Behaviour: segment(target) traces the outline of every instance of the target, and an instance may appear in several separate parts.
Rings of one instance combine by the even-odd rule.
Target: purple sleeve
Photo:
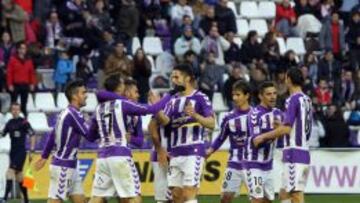
[[[83,117],[80,112],[70,111],[70,115],[72,116],[73,120],[74,129],[80,134],[84,136],[86,136],[88,133],[89,129],[86,123],[84,118]]]
[[[140,117],[139,119],[136,126],[135,131],[135,133],[136,134],[132,135],[131,134],[130,143],[138,147],[141,147],[143,145],[144,141],[144,136],[142,128],[142,120]]]
[[[212,142],[211,148],[215,150],[214,151],[218,150],[227,138],[228,136],[228,119],[224,118],[221,124],[221,131],[220,133],[213,143]]]
[[[292,126],[294,124],[296,116],[297,116],[297,112],[298,108],[296,107],[300,106],[298,104],[298,99],[296,97],[292,97],[289,102],[289,104],[284,114],[284,120],[283,124],[286,125]]]
[[[202,114],[202,116],[207,117],[213,116],[214,114],[212,107],[212,105],[208,97],[207,96],[203,96],[201,100]]]
[[[129,115],[138,115],[138,116],[142,115],[151,114],[155,114],[165,107],[165,106],[167,103],[171,98],[171,96],[170,95],[166,95],[158,102],[152,105],[141,104],[129,101],[123,101],[122,104],[123,105],[122,108],[123,112]]]
[[[48,135],[46,143],[41,156],[44,159],[48,159],[49,156],[55,144],[55,130],[53,129]]]
[[[99,135],[98,130],[98,126],[96,121],[96,117],[94,115],[91,120],[91,122],[88,133],[87,134],[85,137],[88,141],[93,142],[100,138]]]

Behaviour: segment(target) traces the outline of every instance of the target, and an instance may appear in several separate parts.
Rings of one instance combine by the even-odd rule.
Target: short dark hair
[[[180,65],[177,65],[172,69],[175,70],[179,71],[191,77],[192,80],[195,76],[191,66],[187,64],[178,64]]]
[[[85,86],[85,82],[82,80],[81,79],[77,79],[77,80],[72,81],[68,83],[67,84],[65,88],[65,95],[69,102],[71,101],[72,96],[78,92],[78,88],[83,87]]]
[[[300,69],[295,67],[291,68],[287,71],[287,78],[288,76],[291,80],[292,84],[300,86],[303,86],[304,82],[305,81],[302,73]]]
[[[25,41],[20,41],[16,43],[16,50],[17,50],[23,45],[25,45],[27,48],[27,45]]]
[[[270,81],[265,81],[263,82],[259,85],[258,90],[259,94],[263,94],[266,88],[272,87],[276,87],[275,86],[274,82]]]
[[[244,80],[239,80],[237,81],[233,84],[232,89],[234,91],[240,91],[244,94],[251,94],[251,88],[249,84],[249,83]]]
[[[126,79],[124,83],[126,87],[127,88],[131,86],[137,86],[137,81],[133,79]]]
[[[117,74],[113,74],[106,78],[104,84],[104,88],[108,91],[114,92],[118,87],[120,84],[124,83],[124,79],[120,76],[122,75]]]

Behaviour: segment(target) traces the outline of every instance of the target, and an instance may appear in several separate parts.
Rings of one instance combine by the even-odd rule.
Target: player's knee
[[[294,192],[290,194],[291,196],[292,203],[304,203],[304,197],[302,192]]]
[[[6,174],[7,179],[15,179],[15,171],[13,169],[9,169],[7,172],[7,176]]]
[[[183,192],[181,188],[173,187],[175,188],[171,188],[172,198],[173,196],[174,201],[179,200],[181,200],[183,195],[182,194]]]
[[[182,190],[183,194],[182,194],[185,200],[191,200],[196,198],[196,196],[198,189],[195,187],[184,187]]]
[[[279,195],[279,199],[282,200],[286,200],[290,198],[290,196],[288,192],[287,193],[285,189],[280,189]]]
[[[16,173],[15,177],[17,182],[22,182],[23,180],[23,173],[21,172],[17,172],[19,173]]]
[[[234,193],[223,193],[221,197],[221,203],[228,203],[232,202],[232,200],[234,197]]]

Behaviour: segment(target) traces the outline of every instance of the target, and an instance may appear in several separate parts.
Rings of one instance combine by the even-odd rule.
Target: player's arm
[[[168,155],[166,151],[161,145],[160,136],[158,132],[158,125],[156,119],[152,118],[150,122],[148,128],[150,135],[156,151],[157,153],[158,163],[159,161],[160,165],[165,166],[167,165],[167,159]]]
[[[31,163],[32,159],[32,154],[33,154],[35,150],[36,138],[35,132],[28,121],[27,120],[25,125],[27,133],[30,137],[30,147],[29,160]]]
[[[209,129],[212,130],[215,128],[215,119],[211,104],[208,98],[206,97],[202,97],[201,99],[200,97],[201,112],[196,112],[194,107],[189,101],[186,105],[184,110],[187,115],[192,117],[199,123],[204,127]]]
[[[94,142],[101,137],[99,137],[98,129],[98,125],[96,121],[96,117],[94,115],[91,119],[90,126],[88,131],[86,135],[85,136],[86,139],[91,142]]]
[[[38,171],[43,168],[48,158],[49,157],[52,150],[55,145],[55,131],[54,128],[48,136],[47,139],[45,146],[41,155],[41,158],[35,163],[34,167],[36,171]]]
[[[140,116],[137,123],[137,125],[135,127],[135,131],[133,135],[131,135],[130,139],[130,143],[137,147],[139,147],[143,146],[144,140],[144,134],[142,128],[142,120]]]
[[[210,148],[207,150],[206,155],[207,157],[211,156],[211,154],[218,150],[225,141],[227,139],[228,135],[228,122],[226,118],[224,118],[221,123],[221,127],[220,125],[221,130],[220,133],[212,144]]]
[[[298,114],[298,110],[299,104],[297,100],[291,100],[287,109],[285,113],[284,114],[284,122],[275,129],[266,133],[260,135],[253,140],[254,146],[258,146],[262,143],[281,137],[287,134],[290,135],[291,130],[293,125],[295,121],[296,115]]]

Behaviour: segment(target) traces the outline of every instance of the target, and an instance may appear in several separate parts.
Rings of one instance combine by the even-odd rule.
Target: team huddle
[[[49,136],[41,158],[35,164],[35,169],[40,170],[45,164],[53,148],[55,148],[50,166],[50,185],[48,195],[48,202],[62,202],[70,198],[72,202],[79,203],[86,202],[78,170],[77,159],[81,136],[92,142],[98,142],[98,156],[90,203],[106,202],[108,197],[116,197],[120,202],[141,203],[141,187],[138,173],[133,160],[130,145],[142,139],[141,116],[148,114],[153,115],[149,125],[149,132],[154,145],[154,149],[151,157],[153,166],[155,202],[196,203],[205,159],[218,150],[228,137],[230,141],[230,153],[221,190],[221,202],[230,202],[237,196],[241,184],[246,183],[251,203],[273,202],[275,190],[272,176],[274,148],[282,148],[283,157],[282,186],[279,195],[282,203],[304,203],[304,191],[307,179],[310,156],[307,144],[311,131],[312,121],[312,108],[310,98],[301,91],[303,80],[300,70],[296,68],[289,69],[285,79],[291,96],[286,101],[284,113],[275,107],[277,95],[276,88],[272,82],[264,82],[259,86],[257,95],[253,94],[248,83],[240,80],[234,84],[232,91],[234,107],[221,121],[220,133],[211,146],[207,148],[206,137],[207,133],[215,128],[215,116],[210,102],[207,96],[196,88],[194,74],[188,65],[178,65],[172,70],[171,80],[174,87],[161,98],[153,92],[149,93],[149,105],[137,103],[138,95],[136,83],[116,75],[111,76],[104,81],[104,90],[98,91],[96,95],[99,103],[91,120],[87,123],[79,109],[85,105],[87,91],[82,81],[73,81],[67,85],[65,93],[70,105],[60,113],[54,129]],[[253,95],[259,98],[260,102],[257,106],[250,107],[250,99]]]

